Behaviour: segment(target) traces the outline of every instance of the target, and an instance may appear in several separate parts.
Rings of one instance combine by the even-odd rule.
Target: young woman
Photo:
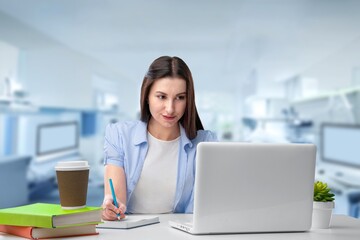
[[[204,130],[195,105],[194,85],[190,70],[184,61],[177,57],[163,56],[153,61],[144,78],[141,89],[141,120],[121,122],[108,125],[106,129],[104,147],[104,154],[105,174],[104,178],[105,194],[103,205],[103,220],[116,220],[119,216],[123,218],[125,213],[167,213],[171,212],[182,213],[191,213],[193,209],[193,190],[195,175],[195,160],[197,143],[204,141],[217,141],[216,135],[209,131]],[[108,180],[112,179],[117,200],[118,208],[114,206],[114,202]]]

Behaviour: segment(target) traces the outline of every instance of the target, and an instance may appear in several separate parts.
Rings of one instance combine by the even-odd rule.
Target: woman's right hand
[[[103,211],[102,212],[102,219],[105,220],[111,221],[118,220],[125,218],[126,206],[122,203],[118,201],[118,208],[113,204],[113,200],[112,196],[105,196],[104,199],[102,206]]]

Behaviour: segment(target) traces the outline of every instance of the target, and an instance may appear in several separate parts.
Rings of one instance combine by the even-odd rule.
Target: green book
[[[18,226],[27,226],[47,228],[52,228],[65,227],[77,225],[94,224],[101,222],[101,214],[102,209],[99,207],[87,207],[79,209],[71,210],[63,210],[59,204],[35,203],[36,204],[25,205],[17,207],[2,209],[0,209],[0,224]]]

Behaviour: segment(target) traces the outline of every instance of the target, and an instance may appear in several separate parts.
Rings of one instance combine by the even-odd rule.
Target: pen
[[[112,193],[113,201],[114,205],[118,208],[119,207],[116,199],[115,191],[113,185],[111,177],[109,180],[110,188]],[[120,218],[120,214],[116,214],[118,218]]]

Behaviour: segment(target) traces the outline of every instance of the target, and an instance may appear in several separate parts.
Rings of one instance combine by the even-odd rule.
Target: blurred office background
[[[138,118],[140,85],[150,62],[162,55],[181,56],[191,68],[194,77],[198,110],[206,128],[215,131],[221,141],[277,142],[286,143],[315,143],[318,149],[316,178],[327,182],[336,194],[336,213],[359,217],[360,187],[360,116],[360,0],[223,0],[176,1],[156,0],[152,1],[142,0],[127,1],[117,0],[0,0],[0,208],[39,201],[58,202],[54,166],[57,161],[85,159],[91,164],[88,205],[101,205],[103,186],[102,144],[105,126],[110,122]]]

